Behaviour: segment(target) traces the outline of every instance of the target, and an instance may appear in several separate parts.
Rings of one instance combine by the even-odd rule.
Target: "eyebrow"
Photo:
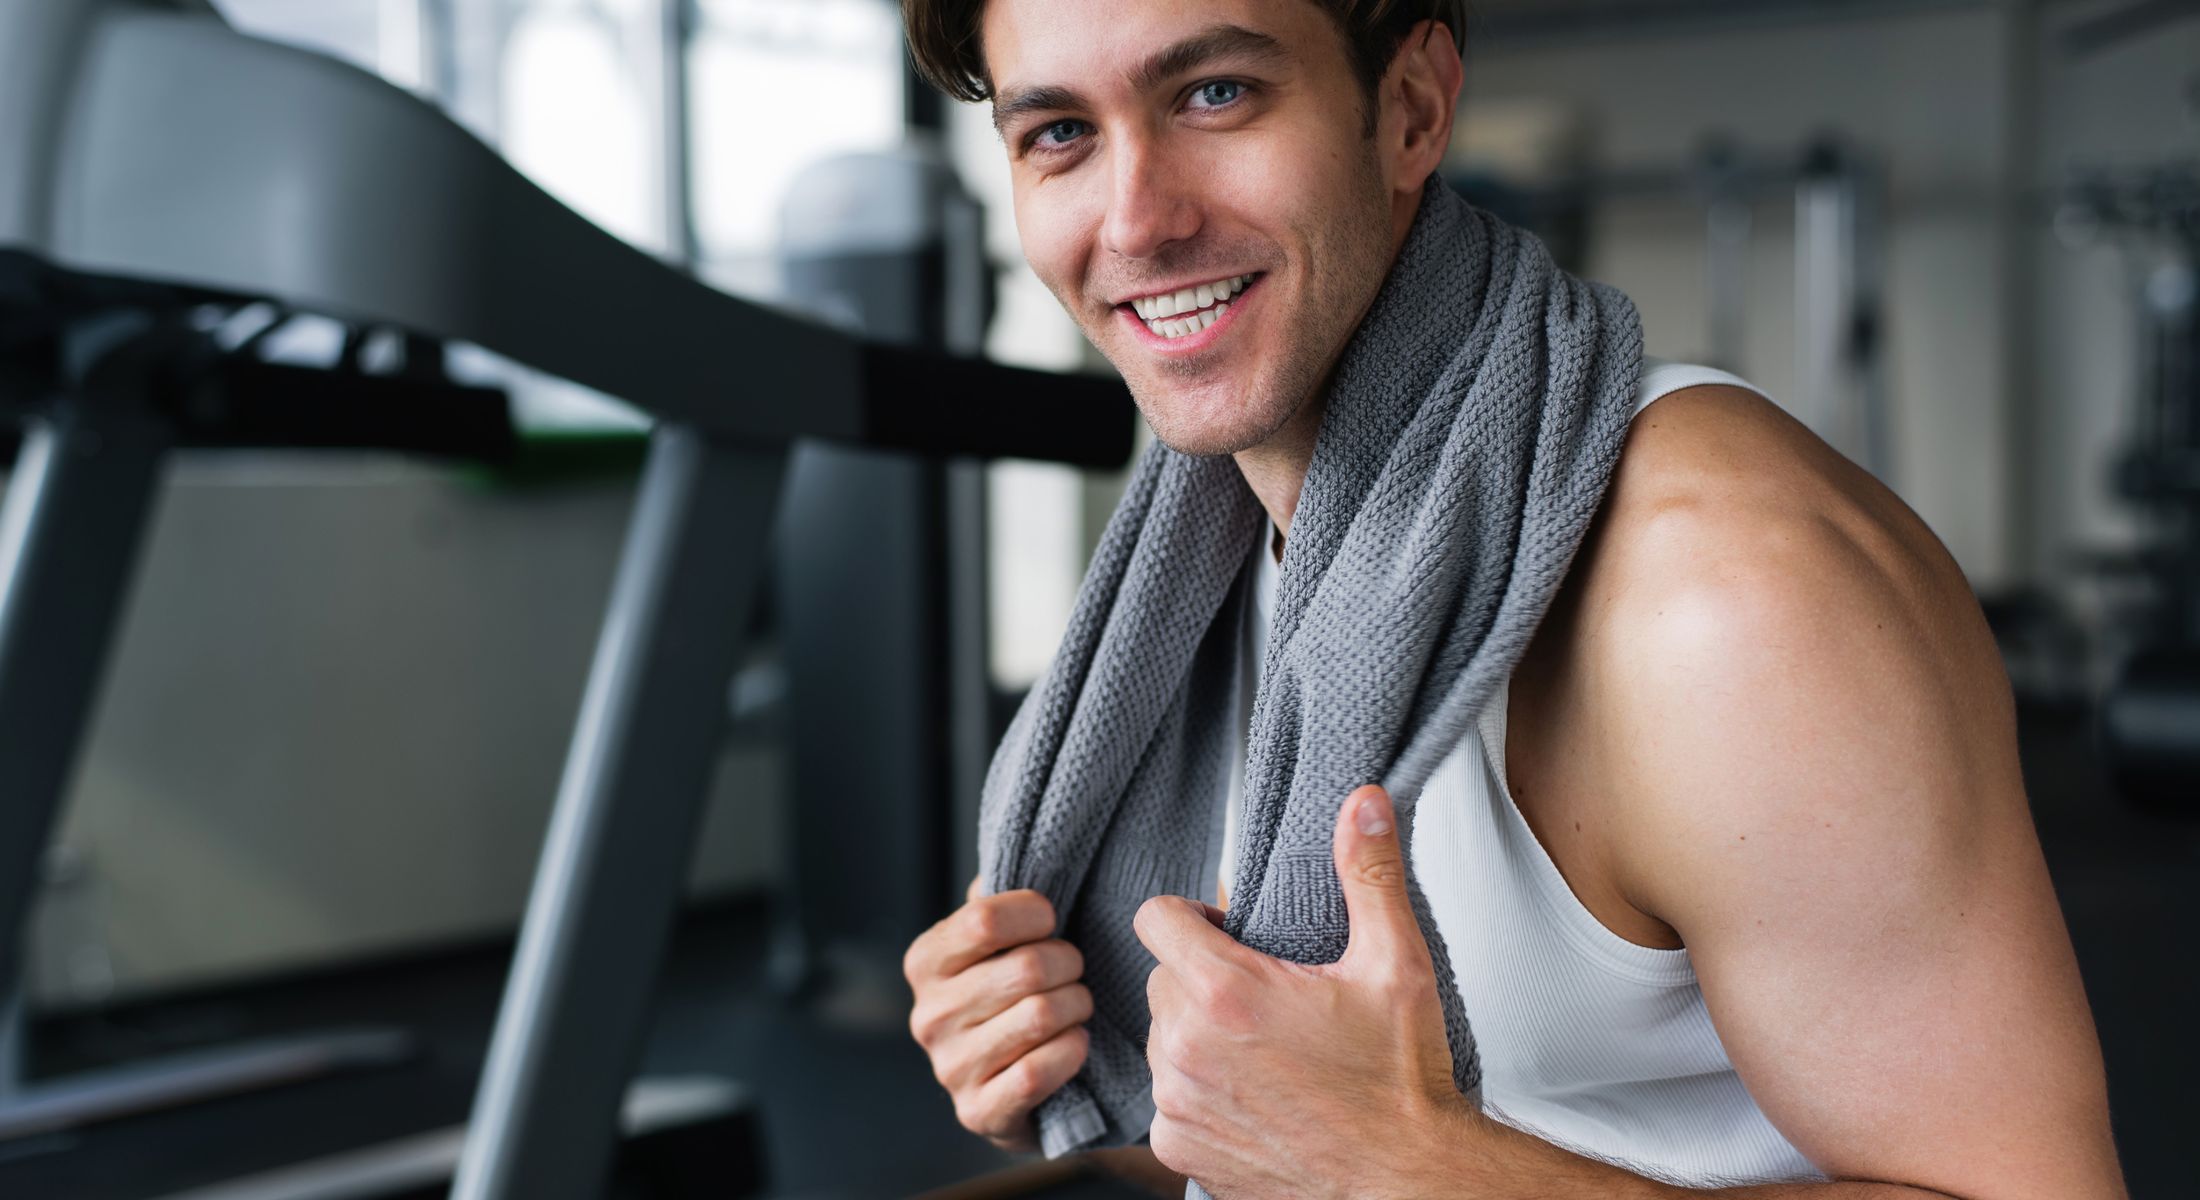
[[[1273,64],[1290,61],[1290,54],[1282,44],[1268,34],[1228,24],[1215,26],[1154,52],[1131,69],[1125,76],[1134,91],[1148,91],[1219,58],[1233,57]],[[1042,85],[1014,89],[996,98],[992,115],[997,132],[1003,135],[1011,122],[1034,111],[1057,111],[1081,107],[1084,99],[1071,88],[1055,85]]]

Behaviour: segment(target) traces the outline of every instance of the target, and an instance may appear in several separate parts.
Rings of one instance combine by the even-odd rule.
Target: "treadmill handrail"
[[[11,0],[0,8],[0,65],[53,52],[76,60],[0,97],[26,106],[12,123],[15,136],[48,139],[43,154],[27,142],[1,157],[0,251],[21,250],[67,271],[268,298],[302,310],[481,345],[510,359],[621,398],[656,416],[740,440],[774,442],[812,436],[892,445],[881,424],[903,429],[981,421],[989,404],[1010,412],[1042,402],[1052,415],[1046,448],[1090,441],[1119,463],[1129,452],[1131,424],[1121,385],[881,348],[849,334],[724,294],[614,237],[560,203],[430,104],[344,62],[240,34],[214,15],[123,0]],[[992,450],[1041,457],[1040,445]],[[933,371],[976,393],[925,380]],[[882,353],[896,370],[875,369]]]

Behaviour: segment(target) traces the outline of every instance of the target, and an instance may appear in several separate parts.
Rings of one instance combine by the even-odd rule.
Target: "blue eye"
[[[1245,91],[1244,85],[1235,81],[1217,80],[1200,84],[1193,93],[1194,99],[1203,106],[1212,108],[1225,106],[1238,99]]]
[[[1033,139],[1034,144],[1046,148],[1060,148],[1072,141],[1083,132],[1084,123],[1076,120],[1065,119],[1050,123],[1038,130]]]

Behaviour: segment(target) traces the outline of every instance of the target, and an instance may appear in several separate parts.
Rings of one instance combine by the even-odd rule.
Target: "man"
[[[1370,786],[1345,797],[1332,845],[1351,930],[1343,959],[1315,967],[1264,956],[1224,934],[1219,909],[1166,895],[1138,910],[1135,932],[1152,954],[1152,1138],[1127,1165],[1165,1190],[1190,1177],[1218,1196],[1658,1196],[1702,1188],[1744,1197],[2121,1197],[2092,1022],[2020,788],[2012,703],[1993,643],[1961,574],[1931,534],[1894,496],[1737,380],[1653,390],[1654,371],[1594,522],[1510,679],[1459,753],[1487,756],[1486,772],[1431,779],[1412,846],[1402,846],[1387,795]],[[1124,376],[1158,439],[1184,455],[1230,456],[1285,547],[1345,354],[1407,249],[1449,137],[1461,81],[1459,0],[904,0],[914,51],[930,77],[967,99],[990,99],[1013,172],[1017,223],[1029,264]],[[1010,1149],[1034,1145],[1033,1111],[1086,1067],[1094,1005],[1080,949],[1058,937],[1055,907],[1029,889],[982,895],[911,946],[912,1026],[967,1127]],[[1452,973],[1486,1067],[1478,1103],[1457,1088],[1438,976]],[[1451,970],[1438,968],[1406,887],[1408,856],[1426,891],[1476,897],[1441,928]]]

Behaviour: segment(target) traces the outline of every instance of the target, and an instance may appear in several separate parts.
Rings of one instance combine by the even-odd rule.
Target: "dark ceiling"
[[[1993,0],[1469,0],[1470,30],[1483,45],[1595,37],[1664,35],[1735,26],[1921,12],[1953,7],[1973,7]]]

